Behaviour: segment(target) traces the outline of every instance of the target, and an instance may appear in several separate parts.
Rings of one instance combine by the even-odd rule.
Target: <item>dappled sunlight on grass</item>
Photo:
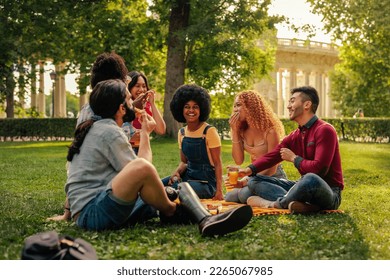
[[[58,141],[54,142],[9,142],[3,143],[0,147],[0,149],[21,149],[36,148],[40,148],[59,147],[67,147],[69,146],[71,142],[67,141],[62,142]]]
[[[291,218],[291,216],[289,215],[281,215],[278,217],[278,221],[280,225],[287,225],[291,226],[292,225],[296,225],[296,220]]]

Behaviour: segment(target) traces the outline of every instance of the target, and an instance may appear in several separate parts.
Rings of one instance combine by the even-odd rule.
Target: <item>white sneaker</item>
[[[273,201],[270,201],[258,196],[252,196],[247,199],[247,204],[251,206],[263,208],[272,208],[273,206]]]

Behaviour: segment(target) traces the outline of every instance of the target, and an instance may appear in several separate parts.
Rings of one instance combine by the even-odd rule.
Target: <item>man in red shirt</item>
[[[291,89],[291,97],[287,107],[290,119],[298,123],[299,127],[286,137],[282,141],[275,149],[253,162],[246,168],[240,170],[240,176],[250,175],[255,176],[248,186],[254,195],[248,198],[247,203],[252,206],[289,209],[294,213],[302,213],[313,212],[325,209],[337,209],[341,202],[341,191],[344,187],[340,155],[337,134],[333,126],[319,118],[315,115],[319,102],[318,94],[315,88],[308,86]],[[284,160],[292,162],[302,176],[298,181],[292,181],[256,174],[261,171],[277,164]]]

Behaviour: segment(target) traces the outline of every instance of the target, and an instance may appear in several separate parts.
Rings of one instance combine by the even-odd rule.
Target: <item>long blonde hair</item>
[[[236,98],[244,105],[242,109],[246,114],[246,120],[249,125],[263,131],[267,131],[271,129],[275,130],[281,139],[285,136],[285,132],[284,127],[280,119],[276,116],[268,102],[257,92],[253,90],[246,90],[248,91],[243,91],[237,94]],[[241,129],[245,130],[245,126]]]

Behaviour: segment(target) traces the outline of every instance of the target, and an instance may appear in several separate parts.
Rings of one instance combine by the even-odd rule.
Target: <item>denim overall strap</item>
[[[203,136],[198,138],[186,137],[185,135],[184,128],[181,129],[181,134],[183,135],[182,146],[182,150],[190,164],[199,164],[203,165],[206,164],[211,166],[207,152],[206,137],[207,130],[211,127],[211,125],[207,125],[204,130],[202,135]]]

